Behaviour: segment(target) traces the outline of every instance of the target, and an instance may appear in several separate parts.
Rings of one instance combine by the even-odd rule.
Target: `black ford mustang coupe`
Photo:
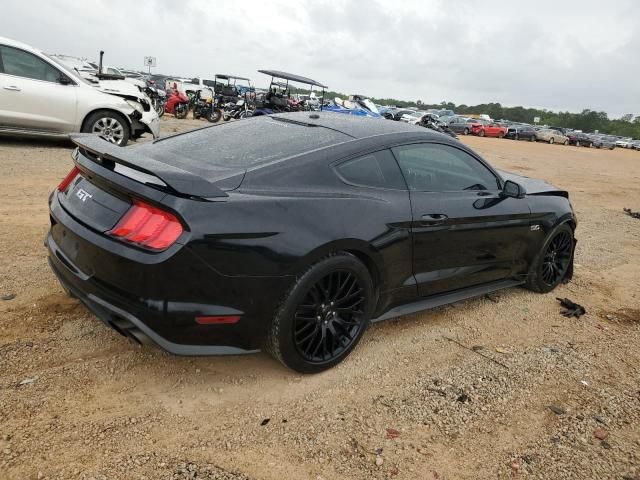
[[[51,266],[67,292],[81,300],[101,321],[140,343],[149,341],[172,353],[183,355],[238,354],[265,348],[287,366],[301,372],[317,372],[337,364],[351,352],[370,322],[394,317],[521,284],[537,292],[547,292],[572,276],[575,218],[567,193],[541,181],[497,171],[478,155],[451,137],[406,124],[327,113],[300,112],[255,118],[180,134],[139,146],[120,148],[94,136],[75,136],[74,168],[50,196],[51,228],[46,241]]]

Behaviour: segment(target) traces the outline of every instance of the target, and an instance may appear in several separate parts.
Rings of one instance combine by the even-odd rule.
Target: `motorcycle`
[[[165,107],[165,112],[174,115],[177,119],[182,119],[186,117],[189,110],[189,97],[185,94],[177,90],[174,84],[174,88],[170,92]]]
[[[253,115],[253,111],[249,108],[247,103],[243,98],[234,103],[227,103],[225,106],[225,111],[223,115],[224,121],[228,121],[232,119],[240,119],[250,117]]]
[[[144,89],[145,93],[149,96],[153,107],[159,117],[163,116],[165,112],[165,106],[167,102],[166,92],[160,88],[158,86],[154,80],[146,80],[146,86]]]
[[[193,108],[193,119],[205,118],[212,123],[218,122],[222,114],[221,110],[217,106],[213,90],[209,88],[208,89],[211,93],[211,97],[205,98],[202,97],[202,91],[198,90],[195,94],[195,100]]]

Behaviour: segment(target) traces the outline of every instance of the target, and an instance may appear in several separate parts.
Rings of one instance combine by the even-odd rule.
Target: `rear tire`
[[[366,329],[374,306],[374,289],[370,274],[365,265],[352,255],[345,253],[337,253],[324,258],[306,270],[294,283],[276,312],[266,339],[266,348],[272,356],[288,367],[301,373],[316,373],[332,367],[343,360],[355,347]]]
[[[529,137],[529,141],[532,142],[536,141],[536,137],[533,135]]]
[[[539,293],[546,293],[551,291],[557,287],[565,278],[572,268],[574,249],[573,231],[567,223],[563,223],[552,230],[545,240],[540,251],[536,256],[532,263],[527,277],[526,288]]]
[[[470,133],[468,128],[465,128],[463,132],[464,135],[469,135],[469,133]]]

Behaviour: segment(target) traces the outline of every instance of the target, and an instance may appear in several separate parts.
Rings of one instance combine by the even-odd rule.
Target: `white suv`
[[[137,87],[128,82],[120,81],[101,81],[92,83],[83,78],[79,72],[67,67],[55,58],[29,46],[0,36],[0,134],[15,135],[57,136],[80,132],[95,133],[120,146],[126,145],[130,138],[137,138],[145,132],[151,133],[156,138],[159,133],[159,117],[152,107],[149,97]]]

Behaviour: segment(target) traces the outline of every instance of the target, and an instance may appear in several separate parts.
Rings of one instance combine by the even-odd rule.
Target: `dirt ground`
[[[483,138],[462,138],[497,167],[540,178],[568,190],[579,219],[575,279],[547,296],[517,289],[373,326],[351,356],[338,367],[318,375],[300,377],[263,354],[229,358],[182,358],[135,345],[104,326],[77,301],[67,297],[48,268],[43,241],[48,227],[47,196],[71,167],[71,147],[68,143],[0,139],[0,298],[0,317],[0,479],[332,479],[482,479],[505,478],[640,480],[640,221],[623,213],[623,206],[640,211],[640,151],[609,151]],[[586,307],[588,314],[577,320],[561,317],[557,297],[568,297]],[[199,121],[162,119],[163,133],[206,125]]]

